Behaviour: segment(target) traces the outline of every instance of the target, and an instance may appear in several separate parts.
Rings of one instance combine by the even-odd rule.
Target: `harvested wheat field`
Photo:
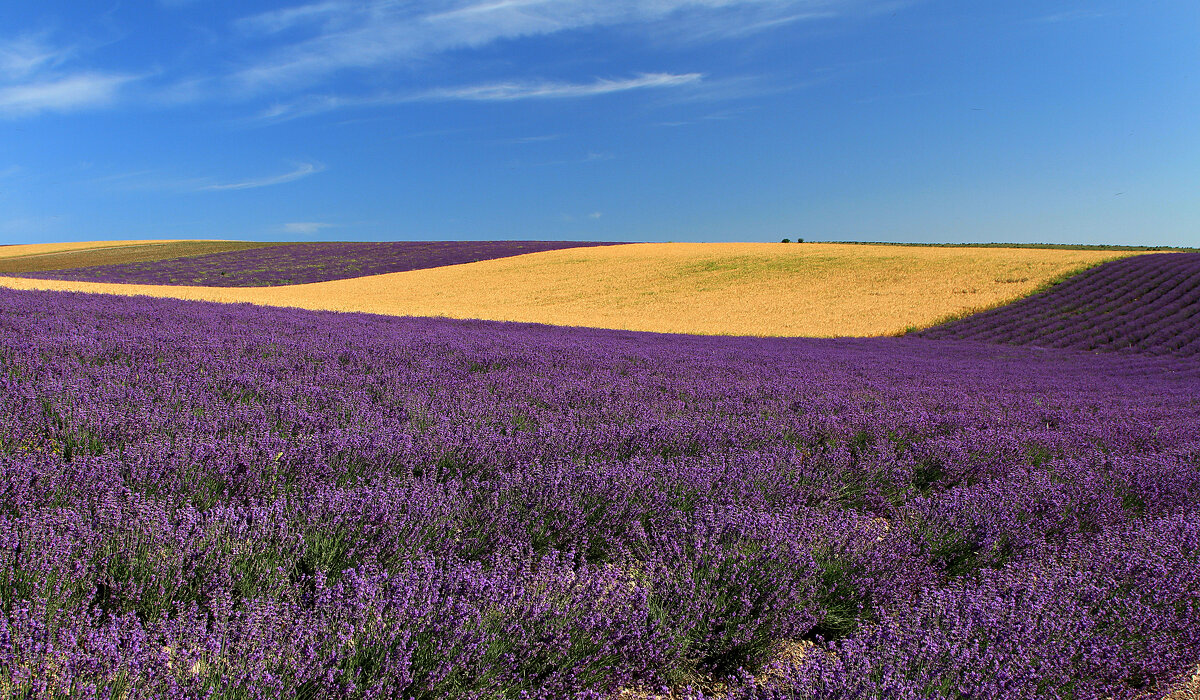
[[[1068,274],[1130,253],[1119,251],[1007,248],[952,248],[880,245],[743,243],[648,243],[550,251],[480,262],[328,282],[269,288],[222,288],[115,284],[0,278],[0,284],[17,289],[66,290],[256,304],[310,309],[528,322],[631,330],[700,334],[819,337],[888,335],[1012,301]]]

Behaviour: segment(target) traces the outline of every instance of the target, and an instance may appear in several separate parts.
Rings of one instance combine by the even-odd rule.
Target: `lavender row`
[[[692,337],[479,322],[377,317],[147,299],[3,290],[0,304],[0,694],[40,697],[610,698],[625,690],[708,688],[720,678],[742,695],[844,697],[1136,697],[1166,687],[1199,659],[1200,364],[1173,356],[1104,356],[916,339],[813,340]],[[810,653],[789,666],[776,664],[781,642],[809,645]]]
[[[114,283],[230,287],[274,286],[310,283],[475,262],[544,251],[615,244],[602,242],[567,241],[445,241],[441,242],[325,243],[307,243],[147,262],[108,265],[24,274],[32,278]]]
[[[1085,350],[1127,351],[1157,354],[1170,353],[1189,357],[1200,353],[1200,253],[1175,253],[1137,256],[1107,263],[1070,279],[1042,293],[1000,308],[929,329],[919,334],[926,338],[973,340],[985,342]]]
[[[1148,520],[1131,527],[1109,532],[1089,543],[1072,543],[1044,561],[1011,565],[941,589],[927,591],[887,612],[863,635],[810,649],[800,660],[773,668],[773,683],[760,683],[751,678],[725,700],[780,700],[798,697],[874,698],[903,700],[939,697],[1040,698],[1110,698],[1108,687],[1142,690],[1140,697],[1161,697],[1170,687],[1156,682],[1181,665],[1195,667],[1194,649],[1200,641],[1200,515],[1193,512]]]

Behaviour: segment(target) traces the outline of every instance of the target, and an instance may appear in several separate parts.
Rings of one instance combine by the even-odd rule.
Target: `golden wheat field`
[[[678,333],[822,337],[887,335],[1011,301],[1058,277],[1129,253],[1114,251],[1002,248],[950,248],[882,245],[745,243],[649,243],[552,251],[453,266],[302,285],[267,288],[223,288],[134,285],[0,278],[0,283],[8,287],[140,295],[396,315],[441,316]]]

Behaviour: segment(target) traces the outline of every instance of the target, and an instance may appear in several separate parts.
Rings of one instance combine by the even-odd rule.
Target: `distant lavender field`
[[[617,244],[606,242],[554,241],[449,241],[445,242],[307,243],[157,261],[99,266],[22,274],[30,278],[134,284],[252,287],[310,283],[429,268],[487,260],[544,251]]]
[[[1200,253],[1173,253],[1137,256],[1109,262],[1071,278],[1045,292],[1000,308],[923,331],[921,337],[1087,350],[1128,351],[1156,354],[1169,353],[1187,356],[1200,355]]]
[[[824,340],[676,336],[480,322],[379,317],[109,296],[0,290],[0,696],[138,698],[614,698],[621,690],[671,688],[698,699],[725,678],[729,698],[1157,698],[1200,659],[1200,362],[1172,355],[1094,354],[912,338]]]

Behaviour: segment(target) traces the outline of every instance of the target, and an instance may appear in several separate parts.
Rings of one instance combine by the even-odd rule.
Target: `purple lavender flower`
[[[544,251],[616,244],[603,242],[564,241],[444,241],[440,242],[379,242],[302,243],[155,261],[96,266],[25,274],[20,276],[48,279],[134,284],[185,285],[229,287],[275,286],[318,282],[468,263]]]
[[[402,318],[94,295],[0,290],[0,695],[39,697],[613,698],[622,690],[674,688],[701,698],[722,680],[730,697],[826,697],[1131,698],[1163,691],[1200,659],[1200,363],[1185,353],[1093,353],[921,338],[815,340],[679,336],[472,321]],[[782,647],[809,650],[781,664]]]

